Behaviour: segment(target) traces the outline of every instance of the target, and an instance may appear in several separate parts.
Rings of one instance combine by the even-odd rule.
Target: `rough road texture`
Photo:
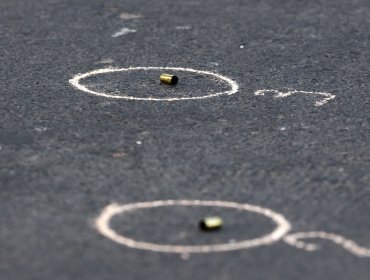
[[[316,240],[323,249],[310,253],[279,242],[274,245],[226,253],[190,255],[188,259],[175,255],[129,249],[102,236],[92,227],[93,219],[111,202],[124,203],[169,199],[195,199],[243,202],[269,208],[283,215],[292,225],[292,232],[323,231],[341,235],[370,248],[370,75],[370,6],[367,0],[294,1],[282,0],[243,1],[233,0],[176,1],[60,0],[0,0],[0,279],[18,279],[232,279],[369,280],[370,258],[359,258],[328,241]],[[74,88],[68,82],[74,75],[109,66],[119,67],[142,66],[162,66],[187,67],[219,73],[236,81],[240,87],[238,94],[228,97],[169,103],[115,100],[90,95]],[[252,238],[271,232],[273,224],[257,215],[247,215],[229,210],[215,212],[225,217],[225,231],[205,235],[197,230],[197,221],[215,209],[181,208],[138,211],[115,219],[111,222],[116,230],[137,239],[159,243],[190,244],[218,243]],[[131,74],[91,78],[91,87],[108,90],[129,90],[131,94],[164,96],[167,90],[152,82],[158,75]],[[321,91],[335,94],[336,98],[323,106],[314,107],[315,97],[298,95],[278,99],[253,94],[258,89]],[[180,76],[179,87],[185,95],[221,90],[224,85],[204,78]],[[111,37],[123,28],[137,30],[121,36]],[[121,13],[141,14],[141,18],[133,19]]]

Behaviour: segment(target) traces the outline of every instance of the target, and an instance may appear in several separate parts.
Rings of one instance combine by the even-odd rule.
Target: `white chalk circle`
[[[222,75],[207,71],[197,70],[189,68],[169,67],[131,67],[127,68],[107,68],[99,69],[89,72],[81,74],[78,74],[69,80],[70,84],[71,84],[80,90],[84,92],[98,96],[109,98],[131,100],[154,101],[175,101],[192,100],[196,100],[210,98],[225,95],[231,95],[237,93],[239,87],[237,83],[231,79]],[[169,70],[177,72],[180,71],[193,73],[202,75],[211,76],[211,77],[226,83],[230,86],[230,89],[226,91],[215,93],[208,93],[204,95],[200,96],[192,97],[168,97],[164,98],[144,97],[139,97],[131,96],[123,94],[117,95],[112,95],[107,93],[96,91],[90,89],[85,85],[81,84],[81,81],[86,78],[102,74],[111,73],[121,72],[142,71],[146,70]]]
[[[104,208],[100,215],[96,218],[95,223],[96,228],[102,235],[122,245],[132,248],[159,252],[184,254],[185,253],[202,253],[221,252],[245,249],[266,245],[270,245],[282,239],[291,228],[290,223],[286,220],[284,216],[269,209],[258,206],[247,204],[242,204],[233,202],[219,201],[182,200],[181,200],[161,200],[157,201],[135,203],[123,205],[115,204],[111,204]],[[232,243],[228,243],[205,245],[178,245],[158,244],[134,240],[118,233],[110,227],[110,221],[114,216],[123,214],[141,209],[163,207],[166,206],[187,206],[196,207],[201,206],[229,208],[235,209],[243,211],[257,213],[271,220],[276,224],[276,228],[271,232],[258,238],[240,241]]]

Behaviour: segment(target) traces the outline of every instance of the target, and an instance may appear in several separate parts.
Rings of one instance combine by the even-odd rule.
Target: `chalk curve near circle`
[[[158,200],[160,201],[142,202],[122,205],[118,204],[110,204],[103,209],[101,213],[95,220],[95,226],[99,233],[117,243],[132,248],[158,252],[183,254],[184,253],[203,253],[222,252],[239,250],[262,246],[266,245],[270,245],[282,239],[290,230],[291,226],[284,216],[269,209],[254,205],[237,203],[236,202],[220,201],[183,200]],[[178,245],[158,244],[135,240],[120,234],[113,230],[110,226],[110,221],[114,216],[141,209],[153,208],[165,206],[189,206],[193,207],[200,206],[231,208],[248,212],[259,214],[271,220],[276,224],[276,228],[269,233],[260,237],[252,239],[239,241],[234,243],[226,243],[206,245]]]
[[[75,75],[72,79],[69,80],[69,83],[78,89],[84,92],[94,95],[102,97],[117,99],[133,100],[146,101],[173,101],[196,100],[204,99],[226,95],[232,95],[238,92],[239,86],[236,82],[229,78],[220,74],[215,73],[208,71],[200,70],[196,70],[191,68],[173,67],[131,67],[127,68],[105,68],[99,69],[84,73]],[[83,79],[101,74],[120,72],[125,72],[136,71],[138,70],[167,70],[188,72],[203,75],[210,76],[228,84],[230,87],[230,89],[222,92],[213,93],[209,93],[201,96],[185,97],[170,97],[166,98],[144,97],[138,97],[126,95],[112,95],[107,93],[91,90],[87,86],[80,83]]]
[[[315,251],[320,249],[319,245],[312,243],[308,243],[302,240],[309,239],[321,239],[330,241],[342,247],[349,252],[359,257],[365,257],[370,258],[370,247],[366,247],[358,245],[357,243],[349,239],[337,234],[320,231],[312,231],[310,232],[298,232],[287,235],[283,239],[286,243],[294,247],[307,251]]]

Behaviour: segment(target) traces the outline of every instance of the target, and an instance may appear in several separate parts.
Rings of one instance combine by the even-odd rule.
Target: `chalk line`
[[[95,227],[101,234],[113,241],[131,248],[139,249],[158,252],[183,254],[186,253],[202,253],[221,252],[245,249],[267,245],[270,245],[278,241],[290,230],[291,226],[284,216],[269,209],[254,205],[223,201],[179,200],[161,200],[157,201],[135,203],[123,205],[115,204],[111,204],[105,207],[95,221]],[[110,222],[113,217],[117,215],[122,215],[126,213],[141,209],[154,208],[165,206],[207,206],[227,208],[237,209],[243,211],[256,213],[270,219],[276,224],[276,228],[271,232],[258,238],[229,243],[202,245],[178,245],[158,244],[135,240],[120,234],[113,230],[110,226]]]
[[[260,96],[264,96],[265,94],[266,93],[271,92],[275,94],[273,98],[284,98],[290,96],[294,94],[309,94],[320,95],[324,97],[323,99],[315,102],[315,106],[321,106],[327,103],[331,100],[335,98],[336,96],[330,93],[326,92],[303,91],[294,90],[282,91],[271,89],[263,89],[255,91],[255,95]]]
[[[197,100],[215,97],[225,95],[230,95],[234,94],[238,92],[239,86],[236,82],[229,78],[225,76],[211,72],[207,71],[191,69],[192,68],[170,67],[131,67],[127,68],[105,68],[99,69],[82,74],[78,74],[68,81],[68,82],[78,89],[84,92],[103,97],[117,99],[133,100],[152,101],[172,101],[193,100]],[[130,96],[122,94],[118,95],[111,95],[107,93],[95,91],[80,83],[84,79],[89,77],[96,76],[102,74],[120,72],[143,71],[147,70],[164,70],[181,71],[193,73],[210,76],[228,84],[230,87],[230,89],[222,92],[214,93],[209,93],[205,95],[193,97],[170,97],[164,98],[142,97],[138,97]]]
[[[284,216],[270,209],[254,205],[223,201],[180,200],[160,200],[156,201],[134,203],[122,205],[113,203],[105,207],[95,221],[94,225],[98,232],[113,241],[122,245],[132,248],[158,252],[167,253],[187,254],[194,253],[203,253],[222,252],[246,249],[274,244],[280,240],[282,240],[287,244],[299,249],[311,252],[321,249],[319,245],[302,241],[302,239],[321,239],[328,240],[340,246],[357,257],[370,257],[370,249],[359,245],[355,242],[338,234],[329,233],[322,231],[300,232],[288,234],[291,228],[291,225]],[[275,229],[269,233],[258,238],[253,239],[216,244],[202,245],[179,245],[159,244],[135,240],[118,233],[110,227],[110,221],[115,216],[142,209],[155,208],[165,206],[188,206],[192,207],[205,206],[226,208],[230,208],[259,214],[269,219],[276,224]]]
[[[314,231],[310,232],[301,232],[290,234],[284,237],[284,241],[288,244],[302,250],[309,251],[315,251],[320,249],[320,245],[308,243],[302,241],[301,239],[321,239],[328,240],[342,247],[346,250],[355,255],[359,257],[370,257],[370,248],[363,247],[359,245],[355,242],[340,235],[325,232],[321,231]]]
[[[116,32],[111,36],[114,38],[124,35],[131,33],[133,33],[137,32],[137,30],[128,28],[122,28],[118,31]]]

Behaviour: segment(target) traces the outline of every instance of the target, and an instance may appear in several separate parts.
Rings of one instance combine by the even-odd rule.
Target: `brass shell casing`
[[[165,84],[172,85],[173,85],[177,84],[178,80],[178,77],[174,75],[168,74],[161,74],[160,77],[160,81]]]
[[[207,217],[203,219],[202,219],[199,224],[200,229],[204,230],[205,231],[210,231],[217,230],[221,228],[223,224],[223,220],[219,217]]]

